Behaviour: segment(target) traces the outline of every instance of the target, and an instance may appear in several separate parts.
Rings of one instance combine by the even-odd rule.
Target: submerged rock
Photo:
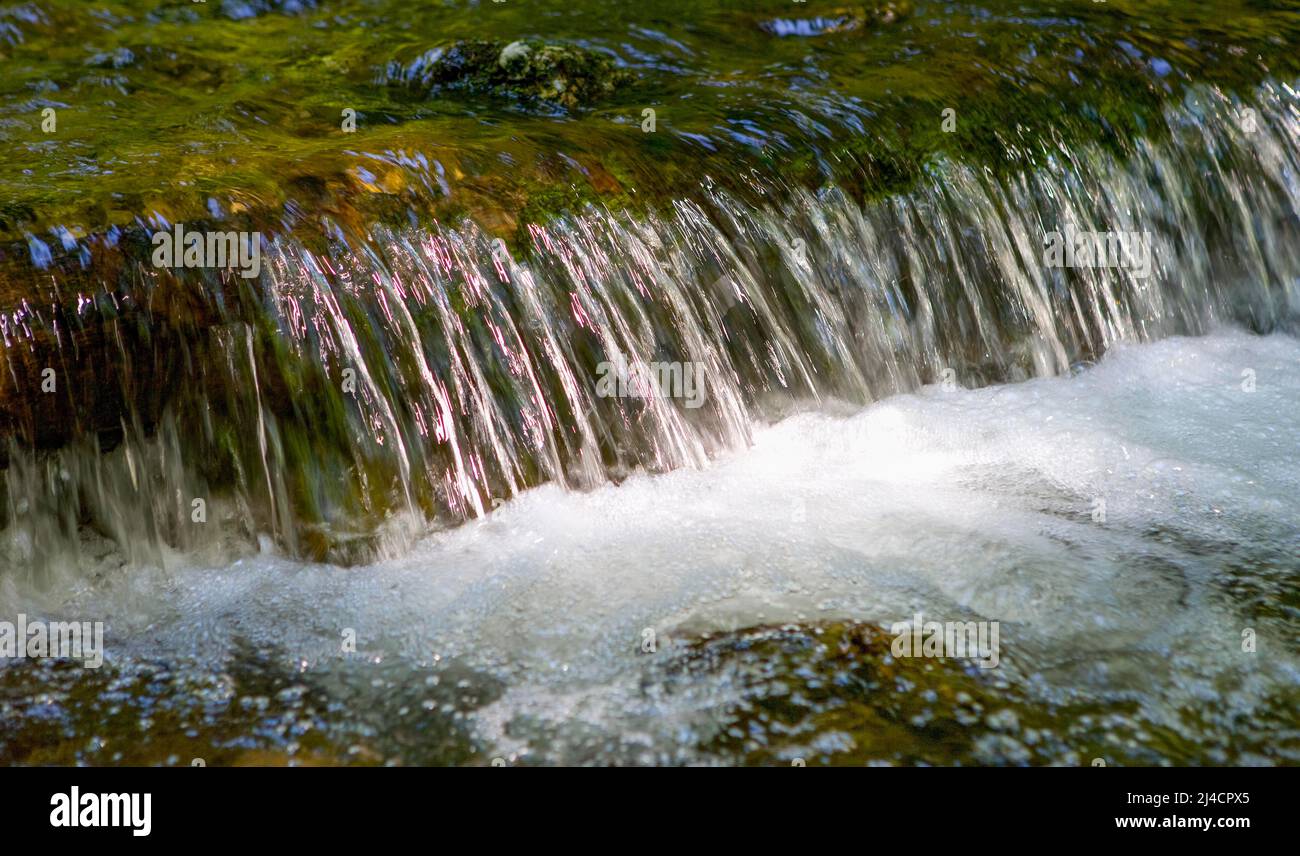
[[[468,40],[428,51],[410,63],[390,68],[389,79],[425,90],[430,94],[456,90],[505,97],[528,102],[542,102],[569,109],[588,106],[610,95],[633,78],[631,72],[616,67],[611,57],[580,47],[533,40],[520,40],[508,43],[500,41]]]
[[[806,37],[853,31],[867,27],[892,24],[911,13],[911,4],[906,0],[891,0],[862,6],[840,7],[829,10],[827,14],[805,18],[778,18],[760,22],[760,28],[774,35],[782,37],[793,36]]]
[[[857,622],[759,627],[707,636],[685,643],[667,670],[669,691],[681,691],[707,680],[730,687],[737,701],[710,713],[717,718],[716,734],[701,747],[726,762],[750,765],[1086,765],[1098,757],[1125,764],[1153,764],[1166,757],[1185,763],[1206,763],[1203,747],[1120,706],[1084,695],[1060,704],[1030,693],[1012,668],[981,670],[973,660],[892,656],[893,638],[879,627]],[[1143,733],[1161,733],[1160,746],[1148,746],[1135,737]],[[1237,752],[1258,751],[1259,745],[1243,735]]]

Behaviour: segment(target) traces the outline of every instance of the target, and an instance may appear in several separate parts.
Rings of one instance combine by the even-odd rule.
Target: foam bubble
[[[753,448],[724,457],[705,470],[643,476],[581,494],[549,486],[527,492],[482,520],[427,537],[403,558],[348,570],[260,554],[223,567],[184,567],[164,575],[129,575],[72,599],[67,611],[102,614],[109,621],[110,656],[222,662],[248,643],[312,665],[338,659],[340,633],[351,627],[365,656],[411,664],[414,680],[429,663],[454,660],[501,683],[501,694],[472,714],[479,733],[504,746],[518,717],[584,726],[631,740],[632,709],[644,711],[644,631],[652,629],[659,644],[753,625],[848,618],[884,626],[912,617],[1001,622],[1003,675],[1047,699],[1135,700],[1148,718],[1175,723],[1181,710],[1210,698],[1242,715],[1278,688],[1297,684],[1297,559],[1300,543],[1300,341],[1222,331],[1209,337],[1116,348],[1099,365],[1075,376],[973,390],[933,387],[878,403],[849,418],[809,412],[757,431]],[[656,699],[663,728],[636,733],[649,747],[671,739],[673,717],[700,701]],[[1257,654],[1241,651],[1246,627],[1258,635]],[[703,696],[731,690],[702,681]]]

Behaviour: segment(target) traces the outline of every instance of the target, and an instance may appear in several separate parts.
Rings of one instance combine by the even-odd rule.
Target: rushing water
[[[101,454],[102,433],[39,457],[15,450],[6,480],[10,562],[36,575],[85,561],[86,519],[134,563],[165,563],[166,553],[270,538],[291,552],[348,563],[404,547],[427,519],[446,524],[480,516],[525,487],[545,482],[585,489],[636,471],[704,466],[713,454],[747,444],[753,423],[821,402],[862,404],[945,376],[964,386],[1059,373],[1121,341],[1143,341],[1231,320],[1265,330],[1287,325],[1295,313],[1300,270],[1297,95],[1286,85],[1265,87],[1249,109],[1206,89],[1168,113],[1169,140],[1138,144],[1124,160],[1095,148],[1062,149],[1051,167],[1001,183],[960,164],[941,165],[916,191],[862,207],[835,190],[771,192],[766,206],[748,206],[715,189],[657,216],[594,210],[533,228],[526,261],[474,229],[377,230],[366,250],[318,251],[284,238],[264,249],[263,276],[253,287],[235,274],[206,282],[198,315],[213,318],[156,377],[150,406],[115,419],[117,449]],[[1127,268],[1045,268],[1044,235],[1067,229],[1138,232],[1150,245],[1149,277]],[[600,396],[600,365],[617,361],[685,364],[698,379],[699,395]],[[6,320],[8,335],[19,343],[36,327],[72,323],[30,307]],[[168,286],[145,267],[133,292],[116,296],[116,305],[148,306]],[[33,424],[41,420],[43,398],[29,395]],[[192,519],[196,498],[209,505],[205,523]],[[1252,110],[1252,132],[1240,127],[1245,109]]]
[[[6,676],[0,747],[7,759],[259,763],[293,757],[302,761],[578,763],[864,761],[1119,763],[1271,763],[1300,761],[1294,718],[1300,681],[1300,595],[1294,570],[1300,535],[1300,346],[1292,337],[1223,332],[1121,348],[1077,376],[966,390],[932,386],[847,416],[806,413],[755,431],[753,449],[726,455],[707,471],[681,470],[576,493],[552,485],[527,492],[483,519],[425,539],[403,557],[351,570],[263,555],[215,566],[199,562],[118,577],[61,605],[59,611],[108,621],[109,674],[49,666]],[[1001,664],[987,675],[943,661],[893,672],[861,638],[872,627],[909,619],[917,610],[939,620],[1000,620]],[[788,629],[736,635],[738,629],[787,623]],[[656,632],[656,652],[642,651],[647,628]],[[341,652],[349,628],[357,637],[355,654]],[[1255,653],[1242,651],[1247,628],[1256,635]]]
[[[1021,18],[1019,4],[922,4],[916,16],[743,14],[709,3],[697,19],[626,24],[627,42],[590,37],[562,4],[540,4],[550,22],[617,63],[633,91],[587,113],[463,92],[423,100],[433,21],[407,22],[382,0],[331,3],[226,3],[208,10],[114,2],[89,18],[64,3],[0,7],[0,51],[27,57],[0,97],[25,112],[56,103],[118,158],[89,158],[77,136],[25,144],[1,179],[0,231],[18,229],[20,265],[0,247],[1,421],[0,615],[103,620],[109,629],[104,669],[30,660],[0,667],[0,762],[39,763],[777,763],[1297,763],[1300,606],[1300,101],[1262,13],[1217,36],[1200,10],[1130,33],[1127,5]],[[149,233],[189,220],[201,196],[212,224],[267,223],[259,276],[150,265]],[[891,656],[889,626],[915,616],[1000,623],[1000,665]],[[1073,231],[1129,234],[1143,249],[1141,264],[1055,266],[1044,252],[1049,235]],[[938,128],[936,89],[970,86],[985,108],[958,99],[965,135],[882,132],[893,91]],[[1069,94],[1062,104],[1105,130],[1092,135],[1054,124],[1053,111],[1005,122],[1002,77]],[[279,68],[281,95],[224,60],[199,73],[198,24],[211,34],[249,34],[250,64]],[[189,95],[231,126],[181,126],[177,145],[152,146],[172,117],[159,88],[199,76]],[[555,161],[601,192],[559,190],[553,210],[502,210]],[[331,76],[372,119],[354,149],[329,139],[337,106],[317,75]],[[151,186],[169,165],[220,174],[229,158],[253,172],[241,190],[226,177]],[[81,43],[38,59],[26,48],[62,25],[102,46],[87,60]],[[669,380],[610,395],[610,366],[667,368]],[[1212,66],[1251,54],[1250,86],[1217,85]],[[281,155],[348,172],[352,185],[282,170]],[[644,100],[665,111],[662,137],[626,128]],[[1142,82],[1123,109],[1094,100],[1115,79]],[[468,36],[500,36],[469,8],[447,18]],[[104,89],[124,96],[75,111],[72,97]],[[426,147],[429,129],[458,137],[458,152]],[[386,218],[351,202],[368,194],[400,211]],[[315,49],[325,58],[310,70],[282,71]],[[357,56],[396,40],[389,63]],[[529,12],[494,10],[521,27]]]

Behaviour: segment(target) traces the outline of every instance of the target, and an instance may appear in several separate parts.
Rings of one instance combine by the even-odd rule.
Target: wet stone
[[[633,80],[631,72],[617,67],[610,56],[575,46],[537,40],[500,41],[496,40],[466,40],[428,51],[409,63],[389,65],[389,80],[417,88],[431,96],[455,92],[510,98],[523,103],[544,104],[566,109],[587,107],[609,96]]]

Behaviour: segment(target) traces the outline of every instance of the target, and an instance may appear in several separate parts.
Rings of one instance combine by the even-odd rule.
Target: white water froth
[[[339,659],[342,629],[355,628],[361,655],[424,664],[454,659],[505,680],[506,693],[478,716],[478,730],[501,744],[513,716],[617,721],[634,702],[644,629],[655,629],[661,649],[671,639],[759,624],[847,617],[887,625],[923,611],[927,619],[1001,621],[1003,673],[1051,698],[1074,692],[1139,699],[1149,714],[1229,694],[1238,708],[1280,685],[1298,685],[1295,607],[1278,604],[1255,615],[1223,584],[1235,574],[1295,593],[1300,557],[1300,340],[1222,331],[1208,337],[1117,347],[1098,365],[1074,376],[973,390],[933,387],[878,403],[852,416],[806,413],[756,432],[754,447],[717,461],[708,469],[647,476],[579,494],[548,485],[525,493],[484,519],[426,538],[407,556],[368,567],[338,568],[264,555],[227,565],[133,574],[84,592],[57,611],[108,621],[109,657],[224,659],[238,640],[272,648],[307,666]],[[1257,633],[1257,654],[1242,652],[1242,630]]]

